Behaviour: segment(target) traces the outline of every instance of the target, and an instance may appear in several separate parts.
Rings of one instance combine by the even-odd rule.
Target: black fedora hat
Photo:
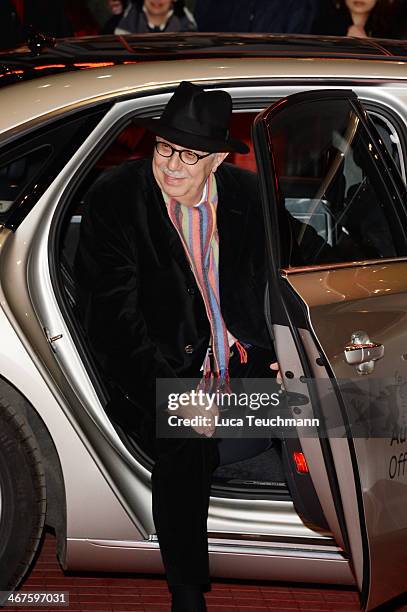
[[[229,127],[232,111],[232,100],[229,94],[223,90],[206,91],[201,87],[184,80],[177,88],[167,104],[160,118],[156,119],[134,119],[137,124],[145,127],[152,132],[180,146],[202,151],[213,152],[229,152],[248,153],[250,149],[244,142],[229,137]]]

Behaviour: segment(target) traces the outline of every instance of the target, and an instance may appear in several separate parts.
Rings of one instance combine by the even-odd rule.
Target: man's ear
[[[229,152],[224,152],[220,153],[216,153],[215,156],[215,160],[212,168],[212,172],[216,172],[217,169],[220,165],[226,158],[229,154]]]

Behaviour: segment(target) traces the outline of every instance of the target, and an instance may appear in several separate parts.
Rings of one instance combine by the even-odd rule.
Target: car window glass
[[[369,116],[373,123],[387,149],[399,170],[405,182],[406,182],[406,169],[401,141],[398,132],[389,119],[380,115],[373,111],[369,112]]]
[[[384,182],[380,156],[360,119],[347,100],[333,99],[300,104],[276,115],[268,126],[278,178],[278,195],[287,212],[285,217],[291,244],[286,263],[291,266],[330,263],[338,263],[392,257],[406,254],[405,236],[395,209],[389,185]]]
[[[44,164],[52,154],[53,148],[49,145],[44,145],[16,158],[11,160],[0,166],[0,217],[7,212],[22,193],[25,187],[33,181],[40,171]]]
[[[67,116],[23,133],[0,147],[0,224],[4,224],[15,230],[61,170],[68,162],[104,115],[107,109],[106,104],[99,107],[77,112],[73,115]]]

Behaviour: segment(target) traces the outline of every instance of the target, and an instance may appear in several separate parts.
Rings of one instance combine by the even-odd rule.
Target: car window
[[[279,203],[284,204],[291,243],[290,251],[287,255],[289,266],[328,263],[342,263],[354,261],[394,257],[406,254],[405,234],[395,207],[391,186],[384,180],[379,153],[364,126],[348,101],[340,100],[323,100],[297,106],[274,117],[269,127],[278,179]]]
[[[8,211],[21,195],[26,185],[32,182],[38,174],[43,166],[52,154],[53,148],[49,145],[44,145],[29,152],[9,161],[0,167],[0,215],[4,215]]]
[[[0,149],[0,224],[5,224],[14,230],[65,165],[101,119],[107,110],[107,106],[103,105],[97,109],[91,109],[58,120],[17,137],[9,144]]]

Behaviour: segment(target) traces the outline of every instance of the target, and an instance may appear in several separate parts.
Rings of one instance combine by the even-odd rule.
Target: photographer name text
[[[206,427],[212,424],[216,427],[242,427],[246,426],[251,427],[285,427],[319,427],[319,419],[315,418],[310,419],[306,418],[302,419],[298,418],[282,417],[278,416],[269,418],[265,417],[263,418],[256,415],[245,415],[242,417],[228,417],[217,415],[212,416],[198,415],[191,418],[182,417],[175,415],[168,416],[168,423],[170,427]]]

